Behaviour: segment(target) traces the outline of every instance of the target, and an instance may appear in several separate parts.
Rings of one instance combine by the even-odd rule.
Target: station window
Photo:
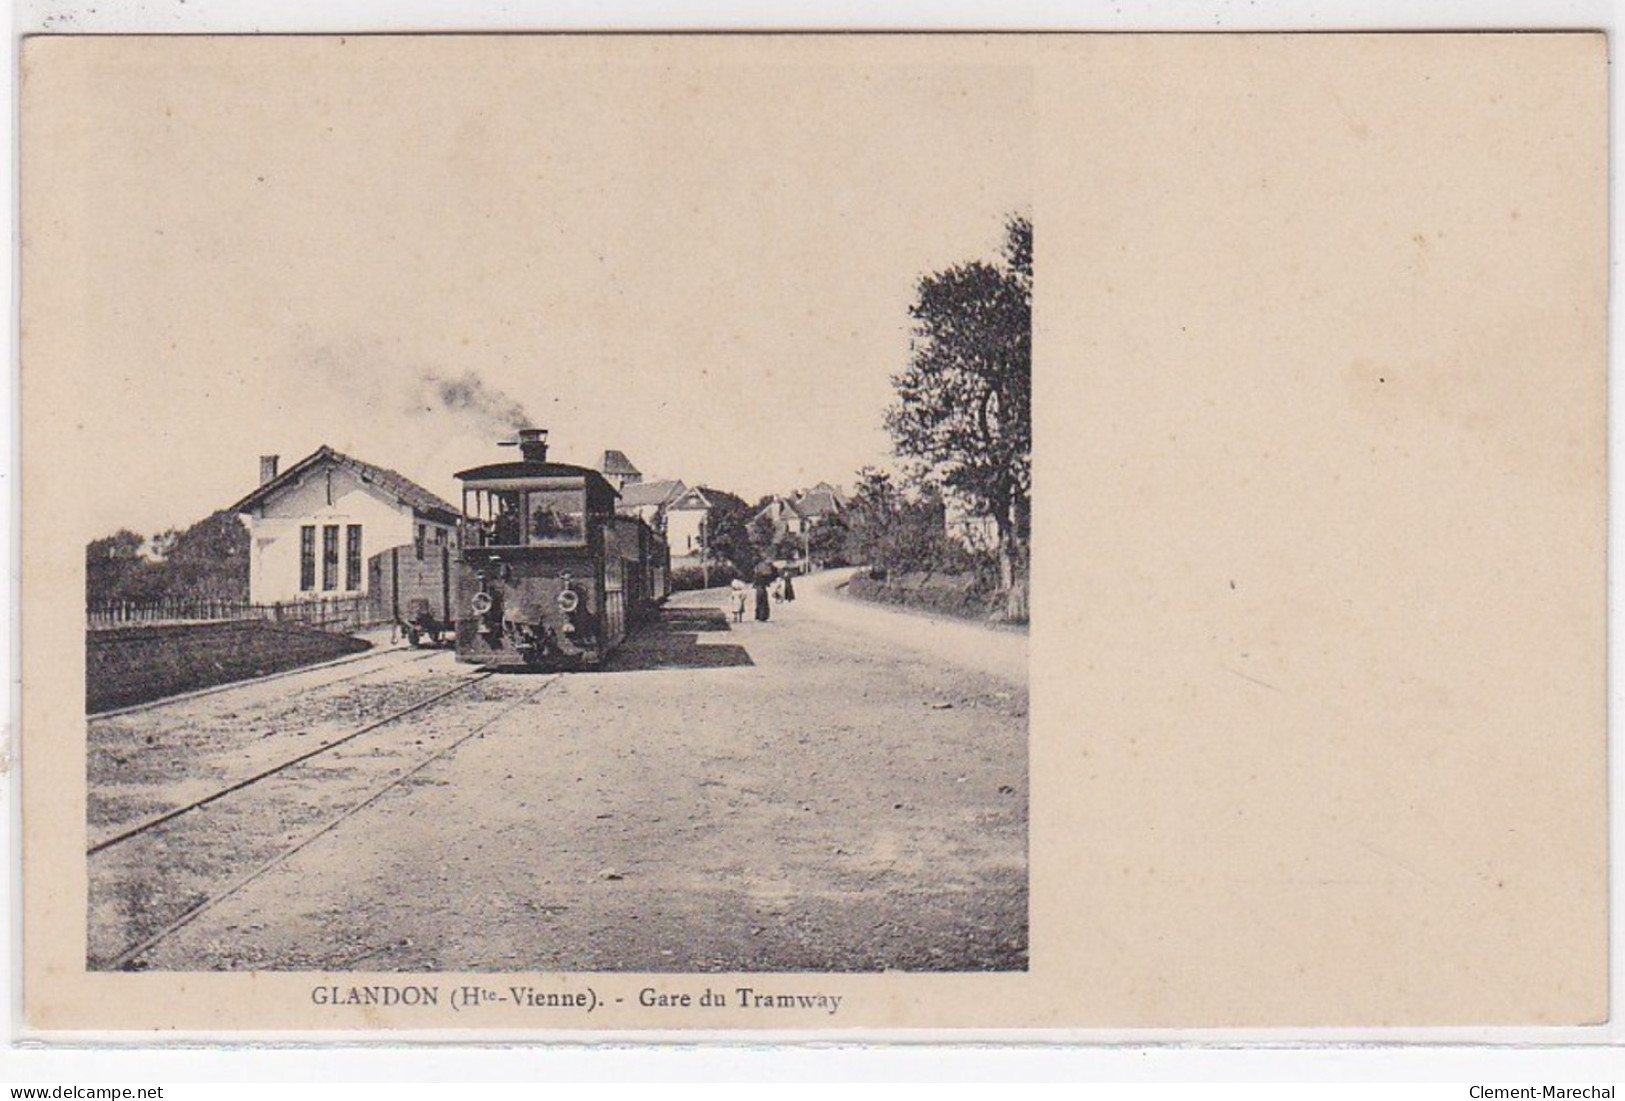
[[[425,557],[426,537],[427,529],[426,525],[421,523],[416,525],[416,532],[414,544],[416,560],[423,561]]]
[[[363,559],[362,542],[362,525],[353,524],[346,527],[346,555],[345,588],[349,591],[359,591],[362,587],[362,563]]]
[[[327,591],[336,590],[338,585],[339,550],[339,525],[324,525],[322,544],[322,590]]]
[[[301,526],[300,541],[301,562],[300,567],[300,589],[307,592],[315,590],[316,585],[315,546],[315,527],[311,525]]]

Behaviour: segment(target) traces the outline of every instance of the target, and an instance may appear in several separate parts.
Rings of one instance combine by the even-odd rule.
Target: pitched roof
[[[621,491],[621,496],[618,507],[623,509],[650,506],[663,506],[674,500],[688,489],[684,482],[673,480],[652,481],[627,484]]]
[[[669,504],[668,509],[694,509],[709,510],[713,504],[699,488],[692,488],[687,490]]]
[[[641,473],[631,462],[624,453],[618,450],[605,450],[600,469],[605,475],[640,475]]]
[[[751,516],[752,521],[771,512],[775,513],[773,518],[776,522],[782,520],[784,511],[788,511],[804,519],[809,516],[797,502],[780,496],[775,495]]]
[[[811,489],[798,495],[794,503],[801,514],[810,518],[822,518],[841,512],[845,504],[838,491],[823,482]]]
[[[442,498],[393,470],[362,461],[338,452],[324,444],[315,452],[294,464],[270,481],[258,487],[227,510],[238,513],[251,511],[273,495],[296,484],[308,472],[324,463],[329,463],[351,470],[363,482],[374,486],[424,517],[454,522],[461,518],[458,508]]]

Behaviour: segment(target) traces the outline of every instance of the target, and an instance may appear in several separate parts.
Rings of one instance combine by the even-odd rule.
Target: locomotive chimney
[[[524,461],[540,463],[546,461],[548,448],[547,441],[548,429],[525,428],[518,431],[520,450]]]
[[[260,485],[265,485],[272,481],[278,476],[279,455],[262,455],[259,460],[260,468]]]

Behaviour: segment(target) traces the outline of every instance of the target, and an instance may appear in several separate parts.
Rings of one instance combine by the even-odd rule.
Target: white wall
[[[693,556],[698,557],[701,552],[701,525],[706,512],[702,509],[667,510],[667,540],[672,558]]]
[[[250,600],[258,604],[364,592],[367,582],[365,560],[387,548],[413,544],[416,522],[410,509],[364,483],[350,470],[336,465],[320,467],[308,473],[299,484],[276,495],[248,524],[250,533]],[[321,589],[322,526],[331,524],[340,526],[338,589]],[[300,590],[301,553],[300,530],[303,525],[316,525],[316,590]],[[359,589],[345,590],[347,549],[345,528],[354,523],[362,526],[362,565]],[[447,525],[430,524],[428,528],[444,531],[448,540],[455,534]]]

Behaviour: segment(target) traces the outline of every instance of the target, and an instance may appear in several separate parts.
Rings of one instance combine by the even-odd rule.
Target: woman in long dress
[[[767,622],[770,617],[770,607],[769,588],[777,572],[772,564],[764,561],[756,567],[753,576],[755,592],[755,617],[758,621]]]

